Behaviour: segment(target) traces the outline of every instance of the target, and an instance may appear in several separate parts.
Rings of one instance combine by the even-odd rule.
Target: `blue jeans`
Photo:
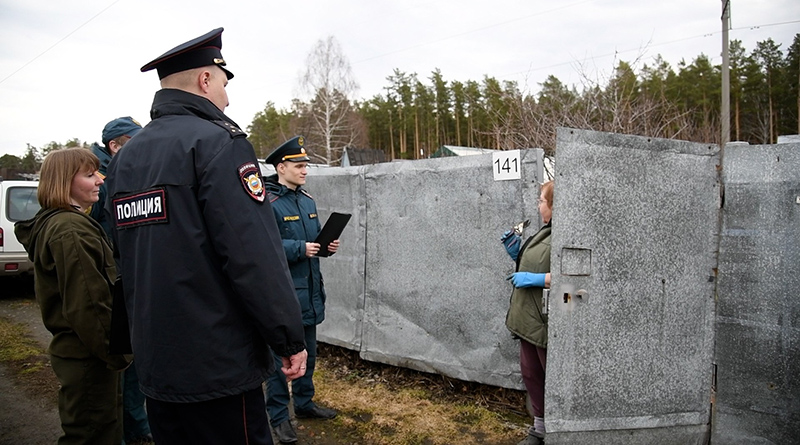
[[[123,386],[123,423],[124,437],[125,441],[132,441],[143,437],[151,433],[147,415],[144,405],[145,403],[145,395],[140,391],[138,375],[136,374],[135,361],[124,371],[122,380]]]
[[[314,385],[312,380],[316,359],[316,325],[304,326],[305,340],[308,355],[306,372],[304,376],[292,381],[292,396],[295,411],[308,411],[314,407],[312,400],[315,393]],[[267,411],[272,426],[276,426],[289,419],[288,407],[290,399],[289,391],[285,374],[280,370],[281,364],[281,358],[273,353],[276,370],[269,377],[267,383]]]

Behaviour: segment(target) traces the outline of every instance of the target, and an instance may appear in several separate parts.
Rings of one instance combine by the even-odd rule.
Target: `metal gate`
[[[712,393],[714,334],[714,298],[720,218],[719,153],[715,145],[567,129],[558,129],[553,219],[552,266],[545,418],[548,444],[573,443],[597,443],[700,444],[708,440]]]

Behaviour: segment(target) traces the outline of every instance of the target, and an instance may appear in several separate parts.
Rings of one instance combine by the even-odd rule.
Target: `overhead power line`
[[[708,33],[652,44],[647,45],[648,48],[662,46],[699,38],[711,37],[722,32],[721,30]],[[751,25],[734,28],[730,28],[731,31],[742,30],[749,30],[791,24],[800,23],[800,20],[782,22],[759,25]],[[525,70],[507,74],[507,76],[511,76],[558,67],[574,63],[576,61],[572,60],[571,61],[561,62],[549,65],[532,68]],[[641,51],[642,47],[622,49],[592,57],[597,59],[614,56],[626,53]]]
[[[19,68],[11,73],[0,81],[0,84],[4,82],[22,70],[42,56],[54,48],[86,25],[91,22],[107,10],[113,6],[121,0],[115,0],[108,6],[96,14],[92,17],[59,40],[42,52],[29,61],[24,64]]]

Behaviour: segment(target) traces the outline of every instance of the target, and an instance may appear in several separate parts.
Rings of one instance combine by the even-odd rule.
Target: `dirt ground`
[[[0,444],[26,444],[35,445],[55,443],[61,434],[60,422],[58,415],[56,393],[59,386],[45,355],[41,354],[29,359],[0,362]],[[0,319],[6,320],[18,325],[24,325],[33,345],[36,345],[43,353],[52,336],[42,325],[38,308],[33,299],[32,285],[29,280],[21,280],[4,278],[0,284]]]
[[[452,443],[475,443],[501,445],[514,444],[524,436],[526,418],[523,393],[362,361],[355,352],[320,343],[318,354],[318,371],[315,375],[318,403],[338,409],[341,414],[333,421],[311,420],[294,421],[300,444],[331,445],[356,444],[413,444],[428,445]],[[9,345],[0,345],[0,444],[53,444],[61,434],[56,395],[58,384],[44,352],[52,336],[43,326],[33,294],[31,279],[0,278],[0,329],[17,330],[11,333],[0,331],[0,342],[8,342],[8,338],[23,338],[24,345],[12,345],[17,348],[32,347],[35,352],[22,359],[15,359],[1,354]],[[440,432],[421,432],[426,429]]]

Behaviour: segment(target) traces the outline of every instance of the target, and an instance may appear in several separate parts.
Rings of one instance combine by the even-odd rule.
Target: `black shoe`
[[[522,441],[518,442],[518,444],[516,445],[541,445],[545,444],[543,438],[530,434],[529,435],[525,437]]]
[[[309,410],[303,411],[295,411],[296,418],[307,418],[328,419],[332,419],[336,417],[337,413],[335,410],[315,405]]]
[[[278,440],[282,443],[295,443],[298,439],[295,431],[291,424],[290,420],[287,420],[272,428]]]

